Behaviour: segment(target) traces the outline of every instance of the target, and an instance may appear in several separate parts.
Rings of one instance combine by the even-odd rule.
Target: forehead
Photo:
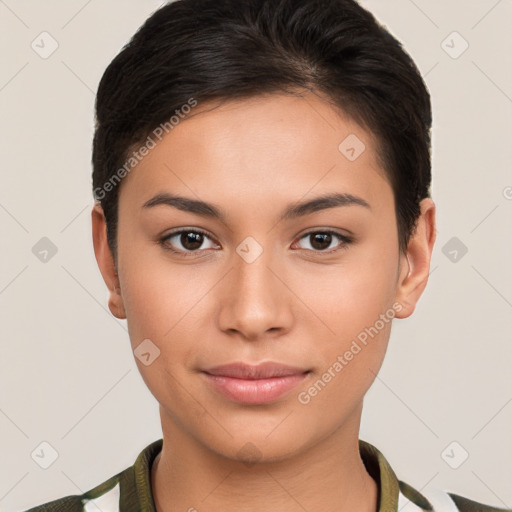
[[[381,201],[386,192],[392,194],[388,181],[379,161],[376,140],[372,134],[319,96],[308,92],[300,96],[272,94],[243,99],[207,103],[198,105],[176,123],[155,145],[124,180],[120,198],[128,196],[140,204],[158,192],[179,190],[193,196],[233,203],[234,195],[263,201],[296,200],[308,194],[316,195],[332,191],[362,195],[369,202]]]

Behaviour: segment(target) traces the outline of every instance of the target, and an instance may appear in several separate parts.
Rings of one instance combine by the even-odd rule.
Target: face
[[[144,381],[161,406],[162,421],[219,454],[238,459],[255,455],[274,461],[308,449],[341,428],[357,433],[362,401],[383,361],[393,318],[411,315],[425,282],[433,236],[419,226],[420,239],[408,254],[399,254],[393,191],[378,161],[374,137],[319,97],[307,92],[303,97],[272,95],[224,103],[215,109],[198,106],[192,115],[175,126],[124,180],[120,188],[117,275],[113,275],[99,215],[94,223],[96,252],[106,282],[114,289],[112,280],[119,279],[109,304],[116,317],[126,317],[133,351],[146,353],[144,362],[135,357]],[[272,362],[295,367],[294,376],[248,381],[209,375],[204,371],[231,363],[255,364]]]

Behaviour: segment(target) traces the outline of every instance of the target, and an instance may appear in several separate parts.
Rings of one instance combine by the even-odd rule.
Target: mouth
[[[266,362],[255,366],[239,362],[214,367],[202,371],[208,382],[215,390],[233,401],[244,404],[261,404],[273,402],[302,382],[311,371],[274,362]]]

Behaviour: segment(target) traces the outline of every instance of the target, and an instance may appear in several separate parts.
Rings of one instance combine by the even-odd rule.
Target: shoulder
[[[430,486],[418,490],[398,478],[383,453],[374,446],[366,441],[359,439],[361,457],[369,474],[375,479],[379,488],[379,512],[401,511],[410,512],[512,512],[512,508],[501,508],[485,504],[449,491]]]
[[[452,493],[448,493],[458,508],[462,512],[512,512],[512,509],[500,508],[495,507],[487,505],[477,502],[465,497]]]
[[[399,481],[400,496],[399,497],[399,510],[409,502],[416,506],[418,511],[426,510],[436,512],[512,512],[511,508],[499,508],[481,503],[455,493],[431,487],[421,491],[421,493],[402,481]],[[403,510],[410,510],[410,508],[406,508]]]
[[[69,496],[67,497],[61,498],[36,507],[30,509],[25,512],[83,512],[83,504],[80,496]]]
[[[154,506],[151,491],[151,467],[154,459],[162,448],[163,439],[158,439],[147,446],[139,453],[133,465],[126,468],[83,494],[63,497],[30,509],[23,512],[89,512],[93,511],[110,512],[120,512],[120,504],[124,509],[135,510],[145,510]]]
[[[126,473],[130,468],[127,469],[103,482],[92,489],[83,494],[63,497],[27,510],[24,512],[84,512],[92,509],[86,505],[91,502],[98,507],[92,510],[99,510],[119,512],[120,483]]]

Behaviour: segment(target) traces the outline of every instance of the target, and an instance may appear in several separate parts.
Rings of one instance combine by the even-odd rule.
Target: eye
[[[181,229],[181,230],[173,232],[160,239],[160,243],[165,249],[183,256],[188,256],[198,252],[201,250],[218,247],[204,231],[196,229]],[[204,243],[209,240],[211,242],[210,246],[205,246]],[[177,246],[179,248],[173,248]]]
[[[302,247],[303,249],[312,250],[319,253],[332,253],[343,249],[354,240],[349,237],[331,230],[326,230],[324,231],[311,231],[300,238],[300,240],[309,240],[308,247]],[[336,244],[336,240],[341,241],[341,243]]]
[[[200,229],[195,228],[193,229],[181,229],[173,232],[160,239],[159,243],[167,250],[184,257],[196,255],[202,250],[218,248],[221,246],[214,243],[209,235]],[[330,254],[344,248],[353,241],[350,237],[341,234],[331,230],[325,230],[321,231],[313,231],[305,234],[299,240],[306,240],[310,242],[306,246],[300,248],[319,253],[325,253]],[[203,245],[209,241],[209,244]]]

